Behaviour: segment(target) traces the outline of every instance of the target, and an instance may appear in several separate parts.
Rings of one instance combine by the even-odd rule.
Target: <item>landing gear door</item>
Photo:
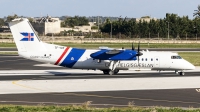
[[[159,68],[160,66],[160,58],[158,57],[154,57],[154,67]]]

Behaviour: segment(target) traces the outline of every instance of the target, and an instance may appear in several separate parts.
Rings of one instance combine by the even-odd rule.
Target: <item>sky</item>
[[[168,13],[174,13],[179,15],[180,16],[189,16],[192,20],[193,16],[194,10],[197,10],[197,6],[200,5],[200,0],[0,0],[0,18],[10,15],[16,14],[19,16],[37,17],[46,16],[48,15],[53,17],[58,16],[76,16],[74,15],[90,17],[91,16],[99,16],[120,17],[139,18],[143,16],[149,16],[157,18],[164,18],[167,12]]]

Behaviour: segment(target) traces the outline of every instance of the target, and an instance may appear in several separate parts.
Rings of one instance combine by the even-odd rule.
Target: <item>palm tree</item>
[[[192,14],[194,15],[193,16],[199,17],[200,19],[200,5],[199,4],[197,8],[199,9],[197,10],[193,10],[196,12]]]

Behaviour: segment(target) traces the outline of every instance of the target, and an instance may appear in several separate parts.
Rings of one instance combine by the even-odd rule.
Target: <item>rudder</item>
[[[43,44],[43,43],[39,38],[35,32],[35,31],[30,23],[28,19],[24,18],[18,18],[16,19],[15,19],[9,23],[10,28],[15,42],[18,50],[19,52],[36,51],[42,51],[46,50],[44,45]]]

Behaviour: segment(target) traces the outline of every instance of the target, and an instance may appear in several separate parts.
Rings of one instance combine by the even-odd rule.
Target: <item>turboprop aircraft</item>
[[[96,50],[90,50],[86,49],[74,48],[67,46],[63,46],[51,44],[46,43],[41,41],[29,21],[25,18],[19,18],[12,20],[9,24],[12,33],[18,50],[18,54],[23,57],[29,59],[61,66],[76,69],[100,70],[105,74],[111,74],[109,75],[117,74],[121,70],[134,70],[138,71],[143,70],[171,71],[176,71],[174,72],[181,74],[179,75],[184,75],[184,70],[191,70],[196,68],[192,64],[180,57],[177,53],[167,52],[160,52],[140,51],[140,44],[138,44],[138,48],[136,50],[132,44],[132,50],[120,49],[113,49],[105,47],[101,47],[100,49]]]

